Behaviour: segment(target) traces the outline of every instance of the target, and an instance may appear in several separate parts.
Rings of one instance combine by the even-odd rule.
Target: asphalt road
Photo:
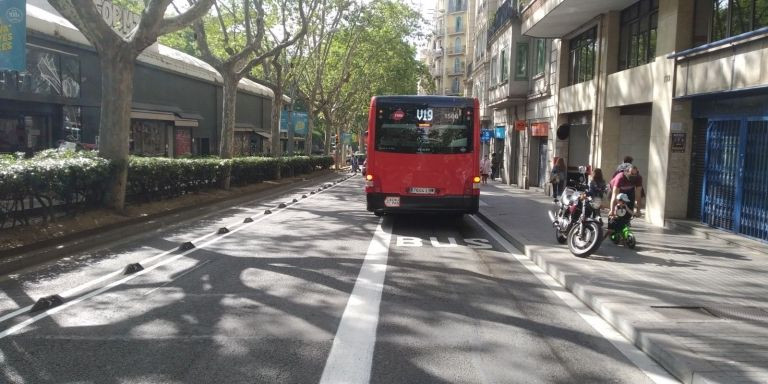
[[[475,220],[469,217],[415,216],[377,217],[366,211],[361,178],[355,177],[337,184],[319,184],[230,208],[210,217],[127,238],[97,250],[81,253],[0,280],[0,382],[19,383],[473,383],[650,383],[650,379],[493,239]],[[45,295],[60,294],[66,301],[58,307],[33,313],[21,311]],[[140,262],[145,269],[128,277],[119,273],[127,264]],[[190,240],[197,248],[179,252],[178,245]],[[221,226],[229,229],[229,233],[216,233]]]

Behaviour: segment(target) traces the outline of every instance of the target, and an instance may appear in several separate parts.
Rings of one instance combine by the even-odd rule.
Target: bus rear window
[[[468,153],[472,151],[471,116],[467,118],[462,108],[431,108],[429,114],[417,113],[415,109],[399,108],[393,108],[381,109],[375,131],[375,150],[385,152],[439,154]]]

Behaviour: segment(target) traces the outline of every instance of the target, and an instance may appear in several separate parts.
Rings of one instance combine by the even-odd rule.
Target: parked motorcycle
[[[582,166],[578,168],[581,174],[578,180],[570,180],[559,198],[555,200],[556,211],[547,211],[553,224],[556,240],[561,244],[568,244],[569,251],[575,256],[585,258],[595,252],[599,247],[603,238],[602,219],[600,215],[601,198],[597,196],[591,196],[588,192],[588,185],[586,181],[586,168]]]

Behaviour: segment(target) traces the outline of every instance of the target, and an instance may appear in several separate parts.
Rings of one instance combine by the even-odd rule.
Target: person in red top
[[[615,205],[618,194],[625,193],[630,200],[627,204],[630,210],[634,210],[634,215],[639,215],[639,202],[642,196],[642,178],[639,174],[639,170],[636,166],[632,165],[623,172],[616,174],[610,182],[611,190],[610,210],[609,217],[615,215]]]

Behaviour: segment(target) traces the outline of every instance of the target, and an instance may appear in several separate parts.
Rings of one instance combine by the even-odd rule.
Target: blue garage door
[[[768,241],[768,118],[746,118],[744,119],[710,120],[707,135],[707,146],[702,205],[702,221],[712,226]]]

